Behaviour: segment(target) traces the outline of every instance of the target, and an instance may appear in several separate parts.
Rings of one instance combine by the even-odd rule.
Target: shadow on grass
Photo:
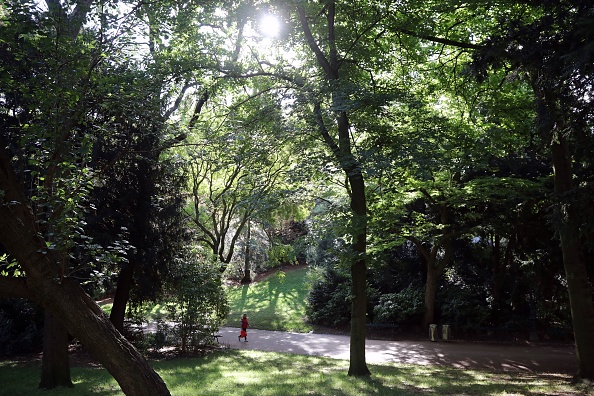
[[[347,377],[348,361],[279,353],[229,350],[200,357],[153,361],[152,365],[163,378],[172,394],[177,396],[212,395],[232,395],[236,396],[251,395],[273,396],[282,395],[336,395],[340,396],[371,395],[498,395],[504,394],[564,396],[589,394],[590,389],[569,386],[570,377],[566,375],[513,373],[498,373],[417,365],[369,365],[373,376],[364,378]],[[41,367],[38,363],[18,363],[0,362],[0,395],[48,395],[47,391],[36,390]],[[102,396],[122,394],[114,379],[103,369],[81,367],[71,370],[76,388],[52,390],[51,395],[97,395]]]
[[[245,311],[250,319],[250,324],[253,328],[283,331],[300,331],[307,332],[311,330],[311,326],[302,321],[305,314],[305,305],[307,290],[304,284],[307,268],[302,268],[286,272],[286,276],[269,276],[264,280],[255,284],[230,287],[228,291],[230,310],[224,325],[238,328],[239,318]]]
[[[199,389],[201,395],[339,395],[417,395],[421,394],[444,395],[491,395],[510,394],[533,395],[582,395],[584,391],[572,388],[569,384],[569,376],[540,375],[517,373],[499,373],[409,365],[389,366],[369,365],[373,376],[360,379],[346,376],[349,362],[331,359],[287,354],[248,351],[230,351],[203,358],[189,359],[184,363],[177,361],[176,367],[172,367],[170,362],[160,362],[156,364],[158,370],[163,376],[174,395],[192,395]]]

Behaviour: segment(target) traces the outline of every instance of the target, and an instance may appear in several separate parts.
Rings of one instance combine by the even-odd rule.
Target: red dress
[[[247,336],[247,329],[249,325],[247,318],[242,318],[241,321],[241,325],[240,338],[246,338]]]

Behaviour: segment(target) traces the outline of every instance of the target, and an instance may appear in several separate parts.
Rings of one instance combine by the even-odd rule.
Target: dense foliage
[[[220,273],[242,272],[247,283],[251,269],[265,267],[261,261],[293,262],[305,259],[316,269],[310,299],[309,320],[329,326],[351,325],[351,375],[369,375],[365,359],[365,322],[397,323],[424,334],[429,323],[449,324],[470,335],[482,328],[512,328],[519,336],[548,339],[571,328],[576,341],[580,377],[594,379],[594,305],[592,301],[592,194],[593,68],[594,6],[586,0],[527,2],[360,1],[159,2],[71,0],[5,1],[0,7],[0,242],[8,254],[0,265],[0,297],[26,297],[43,306],[65,342],[57,349],[66,354],[67,331],[79,337],[109,369],[126,392],[169,394],[163,382],[107,321],[85,293],[116,287],[112,322],[122,331],[127,302],[161,298],[166,284],[177,285],[167,293],[179,305],[180,337],[190,346],[198,318],[218,318],[224,311]],[[271,34],[259,22],[264,15],[277,17],[281,31]],[[126,374],[120,367],[142,370],[143,376]],[[207,257],[216,256],[218,269]],[[200,254],[185,255],[189,247]]]

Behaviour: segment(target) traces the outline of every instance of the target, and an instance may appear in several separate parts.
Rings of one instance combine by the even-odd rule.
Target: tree
[[[213,255],[218,258],[223,272],[234,255],[236,244],[248,222],[266,215],[288,196],[287,170],[293,156],[282,138],[283,124],[276,98],[256,97],[242,104],[247,99],[236,92],[237,105],[232,106],[232,114],[218,102],[213,107],[213,120],[208,122],[200,120],[209,118],[203,114],[200,119],[194,112],[195,122],[192,126],[192,144],[198,147],[188,148],[191,195],[191,207],[188,211],[191,222],[197,229],[197,239],[209,247]],[[218,98],[211,95],[209,100],[216,102]]]
[[[89,91],[95,67],[102,57],[97,53],[83,48],[84,40],[75,41],[90,9],[91,1],[78,1],[70,13],[58,2],[50,1],[47,6],[53,18],[46,19],[35,11],[33,4],[7,3],[5,22],[0,26],[2,37],[2,95],[8,99],[4,104],[0,154],[0,223],[0,241],[26,274],[26,283],[5,281],[25,288],[31,299],[49,311],[71,334],[79,339],[116,379],[126,394],[169,394],[165,384],[133,346],[118,333],[95,303],[78,284],[66,257],[68,244],[75,240],[82,202],[89,176],[86,172],[73,172],[78,167],[84,170],[88,152],[85,142],[89,136],[86,116],[92,113]],[[22,173],[27,169],[19,160],[34,161],[35,174]],[[32,175],[35,181],[33,195],[26,189]],[[42,235],[44,228],[53,232]]]
[[[102,79],[109,100],[103,101],[101,112],[97,112],[94,122],[106,132],[95,138],[91,160],[94,167],[100,169],[90,202],[95,209],[86,216],[87,228],[94,243],[110,250],[116,259],[98,264],[94,272],[106,274],[117,271],[117,282],[110,319],[116,328],[122,333],[126,308],[131,298],[136,303],[158,299],[176,254],[187,240],[183,222],[183,191],[186,181],[181,160],[164,152],[174,143],[179,143],[179,137],[166,136],[168,130],[158,105],[153,109],[147,107],[147,99],[154,90],[154,83],[140,71],[119,67],[114,72],[104,69]]]
[[[584,223],[584,213],[589,213],[582,198],[590,193],[582,187],[586,170],[592,165],[587,161],[582,162],[583,149],[592,147],[591,101],[593,52],[589,43],[593,37],[590,19],[594,10],[589,2],[581,1],[547,2],[528,8],[529,13],[527,19],[513,18],[501,22],[500,27],[483,44],[483,49],[477,51],[474,64],[481,78],[489,67],[508,67],[514,70],[524,70],[525,80],[533,89],[538,111],[538,131],[550,141],[550,150],[554,173],[555,197],[557,201],[554,224],[559,236],[566,274],[578,360],[578,378],[594,379],[594,341],[590,335],[594,328],[594,308],[585,257],[585,247],[581,236],[590,227]]]

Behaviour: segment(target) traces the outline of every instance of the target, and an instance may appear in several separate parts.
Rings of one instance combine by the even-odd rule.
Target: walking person
[[[241,330],[238,338],[239,342],[243,336],[244,339],[246,343],[247,341],[247,329],[249,326],[247,315],[248,314],[244,313],[241,319]]]

